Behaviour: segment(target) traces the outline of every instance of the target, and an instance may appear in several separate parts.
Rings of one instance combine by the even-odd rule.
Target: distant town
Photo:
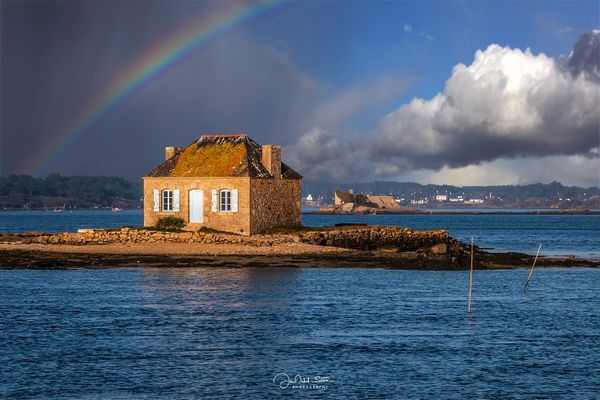
[[[306,179],[302,183],[302,206],[306,209],[313,210],[336,205],[336,192],[353,194],[354,199],[338,199],[345,204],[353,203],[358,207],[365,206],[382,210],[391,208],[394,204],[401,208],[425,209],[434,208],[526,208],[596,210],[600,209],[600,187],[585,187],[565,186],[557,182],[546,184],[487,186],[471,186],[461,187],[446,185],[425,185],[408,182],[361,182],[348,184],[315,182]],[[55,173],[43,178],[37,178],[25,175],[13,175],[0,178],[0,210],[18,210],[133,209],[141,208],[143,203],[141,181],[132,181],[119,177],[63,176]]]
[[[583,188],[565,186],[557,182],[546,184],[459,187],[446,185],[423,185],[416,183],[385,182],[358,183],[341,185],[306,182],[303,186],[302,204],[304,208],[321,209],[340,207],[342,203],[362,206],[372,203],[371,208],[390,209],[395,205],[399,208],[414,208],[418,209],[439,208],[527,208],[600,210],[600,188],[596,187]],[[347,198],[346,193],[355,196],[355,200]]]

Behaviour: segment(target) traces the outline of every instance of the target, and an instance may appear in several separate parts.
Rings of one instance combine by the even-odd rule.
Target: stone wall
[[[116,229],[83,229],[76,233],[58,233],[54,234],[32,233],[13,235],[19,238],[21,242],[27,243],[82,245],[100,245],[118,243],[124,244],[137,243],[159,243],[163,242],[178,243],[194,243],[239,244],[254,246],[269,246],[275,244],[288,243],[294,241],[293,237],[282,235],[255,236],[251,237],[238,235],[219,233],[210,233],[199,231],[177,232],[168,232],[129,228]]]
[[[251,181],[250,190],[251,212],[250,218],[251,232],[252,234],[265,232],[277,226],[289,226],[300,225],[300,213],[301,181],[294,179],[266,179],[253,178]]]
[[[424,250],[429,253],[444,254],[451,253],[459,254],[464,246],[459,242],[449,236],[445,230],[417,231],[408,228],[392,227],[352,227],[336,229],[326,228],[319,230],[298,233],[258,235],[246,236],[222,233],[211,233],[202,231],[168,232],[123,227],[119,229],[83,229],[76,233],[59,233],[55,234],[37,233],[30,233],[10,235],[5,238],[0,238],[0,242],[8,240],[13,242],[18,241],[26,243],[82,245],[94,244],[131,243],[157,243],[161,242],[184,243],[201,243],[238,244],[254,246],[269,246],[275,244],[298,242],[316,245],[339,247],[358,250],[368,250],[391,251],[400,253]]]
[[[204,227],[246,235],[250,235],[250,178],[244,177],[202,178],[174,177],[144,177],[144,227],[154,226],[160,217],[170,215],[184,219],[186,226],[186,230],[194,231]],[[238,189],[238,212],[212,212],[211,207],[211,189]],[[174,212],[154,211],[154,202],[153,193],[154,189],[162,190],[167,189],[180,189],[180,211]],[[189,222],[189,192],[193,189],[203,189],[203,224]]]
[[[400,252],[428,248],[442,244],[448,245],[453,244],[454,240],[448,235],[447,231],[442,230],[418,231],[407,228],[397,227],[365,227],[363,228],[352,228],[336,230],[327,230],[303,233],[299,235],[299,241],[310,244],[341,247],[360,250],[375,250],[379,249],[392,248]],[[442,245],[436,250],[442,252]]]

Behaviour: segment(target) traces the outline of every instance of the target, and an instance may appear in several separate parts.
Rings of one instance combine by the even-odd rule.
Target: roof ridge
[[[248,135],[246,134],[202,134],[200,137],[200,139],[205,138],[210,138],[229,137],[248,137]]]

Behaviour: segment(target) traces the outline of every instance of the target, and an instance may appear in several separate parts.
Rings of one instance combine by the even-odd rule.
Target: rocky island
[[[453,238],[444,230],[420,231],[402,227],[384,226],[335,226],[319,228],[298,227],[281,229],[268,234],[245,236],[211,230],[171,232],[145,228],[83,229],[76,233],[44,233],[0,234],[0,269],[33,268],[52,269],[108,267],[180,267],[193,266],[226,267],[265,266],[291,267],[354,267],[435,270],[461,270],[470,268],[471,246]],[[475,269],[488,269],[529,267],[534,259],[531,255],[519,253],[495,253],[487,252],[474,246]],[[600,262],[573,257],[559,258],[542,258],[538,260],[538,266],[575,266],[598,267]]]

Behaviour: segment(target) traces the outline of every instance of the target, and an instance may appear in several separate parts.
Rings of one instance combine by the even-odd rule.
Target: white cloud
[[[409,24],[405,24],[403,28],[405,32],[409,33],[413,31],[412,26]]]
[[[485,50],[476,52],[474,61],[468,66],[460,64],[455,67],[442,92],[428,100],[416,98],[385,117],[375,138],[372,150],[376,175],[395,175],[407,169],[441,169],[445,167],[455,169],[501,158],[561,155],[585,155],[598,146],[600,86],[582,75],[574,76],[560,69],[553,59],[543,54],[535,55],[528,49],[523,51],[493,44]]]
[[[532,157],[513,159],[504,158],[480,164],[456,168],[444,167],[440,171],[426,170],[411,171],[398,175],[398,179],[423,183],[442,184],[450,184],[459,186],[472,185],[507,185],[512,184],[547,183],[558,181],[572,185],[576,185],[585,187],[594,186],[600,187],[600,161],[597,157],[593,158],[581,156],[548,156],[538,158]]]
[[[324,103],[307,121],[314,121],[317,127],[303,134],[286,152],[287,159],[309,179],[345,181],[377,176],[385,176],[400,180],[461,185],[521,184],[559,180],[566,184],[600,186],[600,162],[598,158],[600,139],[600,84],[598,80],[597,53],[599,32],[582,35],[570,57],[557,60],[545,55],[494,45],[477,52],[471,65],[456,65],[442,92],[428,100],[416,98],[383,118],[374,134],[350,135],[348,129],[356,115],[364,115],[366,110],[379,108],[403,93],[409,81],[399,76],[386,78],[370,84],[358,85]]]

